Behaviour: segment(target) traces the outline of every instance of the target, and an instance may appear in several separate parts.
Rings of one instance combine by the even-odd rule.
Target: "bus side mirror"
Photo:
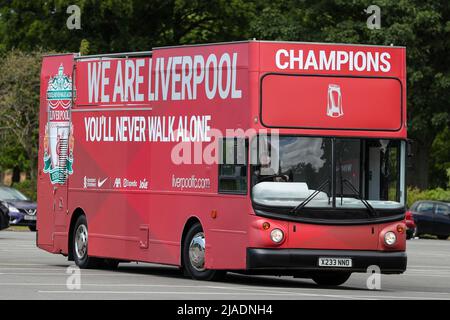
[[[406,151],[408,159],[409,158],[413,157],[414,155],[412,149],[413,151],[413,145],[414,141],[409,139],[407,141]]]

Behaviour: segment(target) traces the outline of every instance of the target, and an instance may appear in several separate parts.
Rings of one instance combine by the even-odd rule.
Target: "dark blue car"
[[[414,220],[416,225],[416,229],[414,232],[414,236],[418,236],[425,234],[436,235],[439,239],[446,240],[450,235],[450,203],[435,201],[417,201],[411,206],[410,211]]]
[[[4,186],[0,186],[0,203],[2,206],[7,208],[9,217],[9,224],[12,226],[26,226],[32,231],[36,231],[36,224],[37,204],[29,199],[24,195],[16,189]]]

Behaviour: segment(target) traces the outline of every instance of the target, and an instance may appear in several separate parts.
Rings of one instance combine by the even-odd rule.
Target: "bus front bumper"
[[[352,250],[321,250],[299,249],[277,249],[255,248],[247,248],[247,270],[261,271],[265,270],[278,271],[306,271],[304,272],[331,271],[367,272],[369,267],[373,266],[377,266],[382,274],[397,274],[402,273],[406,270],[407,262],[407,256],[405,252],[360,251]],[[319,266],[319,258],[348,258],[352,259],[352,266],[348,268],[336,267],[325,267]]]

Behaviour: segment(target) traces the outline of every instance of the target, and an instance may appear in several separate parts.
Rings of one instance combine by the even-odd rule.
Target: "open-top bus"
[[[406,267],[404,214],[405,210],[406,90],[405,47],[285,42],[245,41],[228,43],[156,48],[151,51],[90,56],[71,54],[48,56],[43,59],[41,81],[37,245],[44,250],[65,255],[80,267],[116,267],[119,262],[139,261],[181,266],[193,279],[215,280],[227,271],[309,277],[323,286],[343,284],[353,272],[364,272],[373,265],[386,274],[403,273]]]

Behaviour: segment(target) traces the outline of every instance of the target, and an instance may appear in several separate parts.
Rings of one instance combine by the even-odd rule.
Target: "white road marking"
[[[77,290],[67,291],[57,290],[53,291],[49,290],[39,290],[38,293],[53,294],[127,294],[131,295],[142,294],[154,294],[163,295],[161,294],[180,295],[238,295],[279,296],[297,296],[316,297],[339,298],[359,300],[382,299],[400,299],[402,300],[407,299],[430,300],[447,300],[449,299],[443,298],[416,296],[389,296],[385,295],[381,296],[359,296],[341,295],[319,294],[308,293],[286,292],[250,292],[246,293],[238,292],[240,293],[226,292],[198,292],[170,291],[115,291],[97,290],[99,291]]]
[[[24,267],[0,267],[0,270],[34,270],[51,271],[60,271],[64,272],[65,271],[61,268],[44,268],[30,267],[32,268]],[[70,265],[66,266],[69,267],[69,266]]]
[[[362,295],[346,295],[332,294],[310,293],[306,293],[290,291],[278,291],[278,289],[285,289],[280,287],[263,289],[220,286],[204,286],[182,285],[164,285],[142,284],[87,284],[83,283],[82,286],[87,287],[136,287],[147,288],[151,287],[156,288],[178,288],[185,289],[189,288],[202,289],[215,289],[237,291],[248,291],[245,293],[221,292],[198,292],[195,294],[202,295],[210,294],[219,295],[229,295],[233,294],[244,295],[295,295],[315,297],[343,298],[348,299],[433,299],[442,299],[439,297],[431,297],[430,295],[450,296],[450,293],[438,292],[426,292],[410,291],[407,293],[416,294],[426,294],[429,296],[412,296],[390,295]],[[188,294],[193,292],[175,291],[124,291],[102,290],[39,290],[38,293],[76,293],[105,294],[157,294]],[[65,286],[65,284],[34,283],[0,283],[1,285],[24,286]],[[313,291],[317,292],[320,288],[315,289],[309,288],[301,288],[300,291]],[[446,300],[449,298],[441,298]]]
[[[82,277],[89,276],[110,276],[115,278],[116,277],[148,277],[148,278],[157,276],[158,275],[144,274],[129,274],[131,273],[123,274],[112,271],[109,273],[82,273],[81,275]],[[32,272],[28,273],[24,272],[10,272],[4,273],[2,274],[9,275],[33,276],[39,275],[42,276],[63,276],[67,277],[67,275],[64,270],[59,273],[41,272]]]
[[[247,295],[254,296],[295,296],[318,297],[324,297],[336,299],[336,298],[340,298],[356,300],[361,300],[361,298],[349,296],[341,295],[316,294],[300,293],[279,293],[273,292],[269,293],[263,292],[247,292],[249,293],[235,292],[198,292],[170,291],[83,291],[79,290],[67,291],[51,291],[39,290],[38,293],[57,294],[66,293],[89,294],[133,294],[131,295],[140,294],[156,294],[160,295],[164,294],[175,295],[237,295],[245,296]]]
[[[22,263],[0,263],[0,266],[44,266],[47,264],[38,264]]]

